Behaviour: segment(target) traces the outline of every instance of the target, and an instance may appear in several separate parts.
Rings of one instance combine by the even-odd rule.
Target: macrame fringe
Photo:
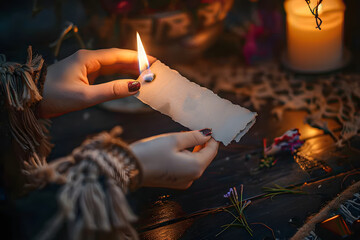
[[[348,200],[344,203],[340,205],[340,207],[339,211],[342,216],[344,216],[345,220],[348,224],[354,224],[352,223],[360,218],[360,195],[359,193],[355,193],[353,197],[353,199]]]
[[[122,133],[121,127],[115,127],[110,133],[104,132],[86,141],[69,156],[59,159],[48,164],[46,158],[52,147],[48,140],[47,122],[36,117],[34,112],[36,106],[42,98],[41,93],[46,69],[43,69],[44,62],[40,55],[33,57],[31,47],[28,47],[28,59],[25,64],[7,62],[4,56],[0,55],[0,95],[9,113],[8,121],[11,134],[16,143],[21,147],[25,156],[22,172],[28,178],[29,182],[26,186],[31,188],[42,187],[51,182],[64,184],[58,198],[60,209],[58,213],[47,225],[37,239],[52,239],[59,230],[65,225],[68,231],[68,239],[87,239],[85,234],[90,231],[115,232],[119,239],[138,239],[137,234],[130,223],[136,220],[136,216],[132,212],[127,203],[125,195],[129,188],[135,188],[140,183],[140,167],[135,157],[124,142],[116,137]]]
[[[50,183],[65,184],[66,180],[65,173],[68,168],[72,165],[74,160],[71,158],[65,157],[49,163],[49,165],[44,158],[40,159],[36,154],[30,157],[28,161],[24,161],[24,166],[22,172],[27,177],[32,179],[32,181],[26,184],[25,187],[30,189],[37,188],[35,187],[41,188],[45,186],[46,184]]]
[[[21,64],[12,62],[6,62],[6,59],[4,55],[2,55],[0,64],[1,74],[1,79],[0,83],[2,92],[7,98],[7,103],[9,107],[19,111],[24,109],[26,107],[31,107],[35,103],[41,100],[42,98],[38,89],[37,85],[40,79],[41,74],[40,73],[43,67],[44,61],[40,55],[38,55],[33,58],[32,53],[32,48],[30,45],[27,51],[28,51],[28,55],[27,60],[25,64]]]
[[[57,214],[47,225],[36,239],[45,240],[52,239],[63,226],[66,226],[68,233],[68,238],[74,240],[87,239],[87,234],[92,231],[110,232],[117,235],[117,239],[138,239],[137,233],[131,225],[137,219],[127,202],[125,195],[131,182],[138,184],[139,168],[137,161],[121,140],[114,137],[121,132],[121,128],[116,127],[109,133],[103,132],[94,137],[87,140],[79,147],[75,149],[71,156],[54,161],[51,167],[56,168],[55,172],[61,168],[60,166],[70,162],[74,165],[68,167],[66,182],[59,194],[58,200],[60,208]],[[49,169],[43,170],[47,173]],[[62,164],[55,164],[60,161]]]
[[[41,94],[43,83],[45,79],[46,69],[43,58],[38,55],[33,57],[31,45],[29,47],[27,60],[25,64],[21,64],[12,62],[6,62],[5,56],[1,54],[0,61],[0,93],[3,98],[6,107],[8,111],[8,119],[10,132],[13,138],[23,151],[23,154],[18,154],[23,156],[23,165],[29,184],[28,186],[37,187],[44,185],[42,181],[30,174],[38,168],[46,165],[46,156],[50,153],[52,146],[49,141],[47,125],[50,121],[38,119],[35,115],[34,111],[36,106],[42,99]]]

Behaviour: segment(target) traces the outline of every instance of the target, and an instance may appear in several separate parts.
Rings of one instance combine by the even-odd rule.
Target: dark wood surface
[[[245,212],[249,223],[263,223],[272,228],[277,238],[284,239],[291,237],[310,215],[316,212],[351,183],[351,176],[342,184],[343,178],[360,166],[355,152],[347,148],[339,150],[332,146],[335,140],[321,131],[303,123],[305,112],[286,112],[282,121],[277,120],[266,112],[260,112],[256,124],[238,144],[232,144],[226,147],[221,146],[218,155],[202,176],[186,191],[150,188],[143,188],[129,195],[129,200],[139,218],[136,227],[142,239],[252,239],[244,229],[231,228],[216,238],[216,234],[222,230],[221,226],[232,221],[232,216],[224,212],[217,213],[205,212],[209,209],[228,205],[228,200],[223,197],[230,187],[244,185],[244,198],[252,199],[252,203]],[[89,135],[120,125],[124,128],[123,138],[128,142],[163,133],[187,130],[167,117],[155,111],[140,114],[118,113],[110,112],[99,107],[93,107],[82,111],[72,113],[53,119],[51,133],[55,147],[49,159],[57,158],[69,153]],[[257,170],[262,150],[262,138],[273,138],[294,127],[299,128],[305,143],[299,151],[305,151],[310,156],[314,156],[313,160],[307,159],[314,167],[306,168],[304,162],[296,162],[291,154],[285,154],[279,157],[276,165],[269,169]],[[51,186],[43,190],[38,191],[17,203],[25,234],[31,235],[37,231],[30,219],[36,219],[38,226],[55,212],[56,206],[54,194],[59,187]],[[275,183],[283,186],[298,185],[309,194],[303,195],[284,195],[269,199],[255,198],[263,192],[263,186],[273,186]],[[254,239],[272,238],[271,232],[262,225],[251,225],[254,231]],[[333,170],[329,172],[323,171],[323,166],[330,166]],[[334,121],[331,125],[335,130],[337,125]],[[33,209],[28,209],[30,202]],[[290,219],[296,223],[289,224]],[[46,209],[42,208],[46,204]]]
[[[360,168],[358,150],[360,141],[356,137],[348,146],[337,150],[331,136],[318,129],[313,128],[303,122],[306,112],[288,111],[280,122],[269,113],[272,106],[267,106],[260,111],[256,123],[240,142],[225,147],[221,145],[217,156],[200,179],[195,182],[189,189],[184,191],[150,188],[142,188],[128,195],[128,199],[139,218],[136,227],[142,239],[152,240],[173,239],[272,239],[271,231],[259,223],[265,224],[273,230],[277,239],[289,239],[305,221],[310,216],[316,213],[330,200],[351,184],[353,180],[360,177],[356,174],[345,177]],[[109,130],[118,124],[124,128],[123,139],[129,143],[144,138],[164,133],[181,131],[186,129],[166,116],[152,110],[145,113],[119,113],[107,111],[99,106],[95,106],[88,109],[67,114],[53,119],[51,130],[52,141],[55,146],[49,158],[51,160],[68,154],[88,136],[105,130]],[[12,206],[6,206],[5,215],[14,223],[9,225],[16,229],[10,230],[16,239],[28,239],[33,237],[45,226],[44,224],[57,212],[56,196],[59,186],[53,185],[34,192],[19,200]],[[299,151],[309,157],[300,161],[290,154],[284,154],[280,156],[275,166],[269,169],[257,170],[262,153],[262,139],[266,138],[270,141],[291,128],[298,128],[305,143]],[[212,213],[209,209],[228,206],[229,201],[223,197],[230,187],[239,187],[244,184],[244,197],[253,201],[245,212],[253,232],[253,238],[242,228],[230,228],[219,236],[215,237],[222,229],[222,225],[229,224],[233,219],[231,215],[225,212]],[[263,187],[275,185],[285,186],[298,185],[309,194],[303,195],[284,195],[269,199],[258,198],[263,192]],[[338,135],[340,126],[330,119],[329,125]],[[323,167],[330,167],[332,171],[326,172]],[[229,96],[230,101],[237,101]]]

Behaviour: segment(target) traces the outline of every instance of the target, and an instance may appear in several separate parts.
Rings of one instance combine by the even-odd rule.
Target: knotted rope
[[[128,204],[125,196],[129,187],[134,188],[138,186],[140,181],[140,167],[136,159],[128,148],[120,139],[115,136],[122,132],[120,127],[115,127],[110,133],[106,132],[101,133],[92,138],[88,139],[79,147],[75,149],[71,155],[49,164],[47,169],[43,168],[41,173],[37,174],[43,176],[52,175],[43,172],[58,172],[60,165],[69,164],[66,173],[66,182],[60,192],[58,199],[60,209],[56,215],[47,225],[37,238],[41,240],[52,239],[65,223],[68,233],[69,239],[86,239],[86,234],[90,231],[112,232],[113,234],[117,234],[118,239],[138,239],[137,233],[130,224],[138,219],[132,212]],[[55,169],[51,168],[56,165]]]
[[[359,192],[360,190],[360,180],[349,187],[341,193],[324,207],[321,211],[314,216],[309,219],[307,223],[303,225],[291,239],[292,240],[302,240],[304,239],[311,234],[311,232],[315,230],[315,228],[316,224],[321,222],[327,219],[332,211],[337,210],[341,205],[343,203],[347,200],[352,198],[354,194]]]
[[[42,100],[41,95],[46,74],[46,66],[42,57],[38,55],[33,57],[31,45],[28,49],[28,56],[25,64],[21,64],[12,62],[6,62],[5,55],[0,55],[0,93],[1,105],[7,109],[8,115],[7,123],[9,126],[9,130],[16,144],[18,144],[22,150],[24,159],[21,159],[24,167],[24,171],[35,169],[46,164],[45,158],[50,152],[52,146],[49,141],[47,127],[48,121],[38,118],[35,113],[37,104]],[[29,181],[35,180],[30,177]]]

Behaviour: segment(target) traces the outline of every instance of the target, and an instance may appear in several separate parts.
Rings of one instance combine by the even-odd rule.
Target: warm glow
[[[287,24],[287,43],[286,64],[291,68],[299,72],[316,73],[325,72],[336,69],[342,66],[343,58],[343,44],[344,16],[345,6],[343,0],[327,0],[320,4],[317,11],[322,21],[321,30],[317,28],[321,20],[316,20],[312,12],[316,15],[316,5],[318,1],[311,1],[311,6],[309,10],[307,2],[296,0],[286,0],[285,5]]]
[[[318,7],[318,14],[321,14],[323,7],[323,5],[321,3]]]
[[[149,64],[147,56],[144,48],[140,37],[138,31],[137,33],[137,46],[138,58],[139,68],[140,74],[145,70],[149,68]]]

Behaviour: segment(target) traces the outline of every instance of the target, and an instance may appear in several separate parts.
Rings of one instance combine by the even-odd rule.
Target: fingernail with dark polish
[[[132,81],[134,82],[129,82],[128,85],[129,92],[134,92],[139,90],[141,85],[140,82],[136,81]]]
[[[206,128],[199,131],[205,136],[208,136],[212,134],[212,130],[208,128]]]

